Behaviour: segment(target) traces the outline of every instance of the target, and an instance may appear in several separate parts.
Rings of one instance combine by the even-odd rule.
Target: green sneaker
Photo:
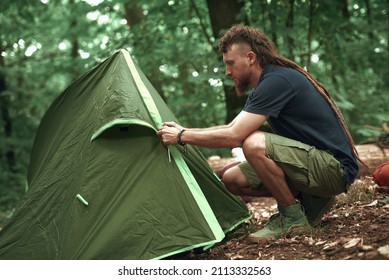
[[[336,197],[322,197],[313,195],[306,193],[301,192],[298,197],[303,207],[308,220],[311,226],[316,226],[320,224],[323,217],[325,213],[329,211],[336,202]]]
[[[278,208],[279,212],[275,214],[271,217],[269,221],[264,228],[256,232],[249,235],[248,238],[249,241],[255,243],[266,243],[273,240],[277,239],[286,234],[300,234],[310,230],[311,229],[306,217],[299,203],[293,205],[286,208]]]

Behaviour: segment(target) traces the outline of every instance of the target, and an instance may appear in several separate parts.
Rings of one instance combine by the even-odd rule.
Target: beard
[[[234,86],[235,86],[235,90],[238,97],[242,97],[248,90],[250,85],[248,79],[249,78],[245,78],[240,80],[235,81]]]

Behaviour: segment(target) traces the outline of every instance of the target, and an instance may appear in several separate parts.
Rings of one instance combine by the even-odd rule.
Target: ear
[[[250,64],[254,64],[257,60],[256,54],[252,51],[250,51],[247,53],[247,57],[249,60]]]

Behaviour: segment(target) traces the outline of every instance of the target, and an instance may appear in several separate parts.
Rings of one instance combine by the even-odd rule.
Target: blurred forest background
[[[374,140],[379,136],[382,124],[389,121],[389,44],[389,0],[150,0],[1,0],[0,7],[0,196],[0,210],[12,209],[25,190],[25,183],[30,154],[36,130],[43,115],[54,99],[75,79],[121,48],[126,48],[184,126],[199,127],[223,124],[230,121],[241,109],[244,101],[235,96],[232,81],[225,78],[222,57],[217,48],[218,39],[224,30],[239,22],[261,28],[275,41],[282,54],[304,66],[322,83],[327,87],[346,118],[356,143]],[[230,157],[228,151],[202,149],[206,156],[217,154]]]

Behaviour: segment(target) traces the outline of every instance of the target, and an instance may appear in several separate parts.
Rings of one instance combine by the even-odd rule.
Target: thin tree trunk
[[[217,39],[221,36],[221,32],[231,27],[235,24],[240,23],[247,23],[247,19],[245,17],[241,22],[237,18],[241,11],[243,7],[243,1],[236,1],[214,0],[207,0],[207,2],[212,28],[214,37]],[[240,97],[236,95],[234,87],[228,86],[224,86],[225,97],[226,103],[226,123],[231,122],[242,108],[245,102],[246,98]]]
[[[371,41],[373,38],[373,34],[371,30],[372,30],[372,22],[373,24],[372,20],[371,11],[370,2],[369,0],[365,0],[366,12],[367,20],[369,28],[368,29],[368,36]]]
[[[127,22],[127,25],[130,29],[135,26],[139,24],[144,18],[143,10],[140,5],[138,0],[134,0],[136,1],[131,0],[123,4],[124,6],[125,14],[125,18]],[[148,73],[147,77],[150,81],[150,83],[154,86],[156,90],[162,98],[162,99],[166,101],[166,98],[163,91],[162,86],[160,79],[161,72],[160,71],[158,67],[154,67],[156,68],[153,68],[151,73]],[[134,48],[135,48],[139,47],[138,46],[135,41],[134,44]]]
[[[71,72],[73,81],[74,80],[78,78],[81,74],[81,73],[78,66],[79,50],[78,29],[78,19],[75,12],[72,16],[70,22],[71,37],[70,39],[71,45],[70,52],[70,56],[72,63],[71,69],[72,73]],[[70,0],[69,3],[69,8],[71,9],[75,9],[76,7],[75,0]]]
[[[266,0],[261,0],[260,3],[261,16],[261,20],[260,21],[262,25],[261,28],[264,32],[265,31],[266,23],[266,15],[267,5]]]
[[[273,9],[271,6],[272,4],[276,2],[274,1],[273,0],[270,4],[270,9],[268,9],[269,19],[269,20],[271,24],[270,32],[271,38],[275,45],[278,47],[278,43],[277,28],[277,17],[273,12],[272,13]]]
[[[294,27],[294,5],[295,1],[293,0],[289,0],[289,10],[286,22],[286,27],[288,31],[287,34],[287,40],[288,54],[288,58],[294,61],[295,60],[294,53],[294,39],[292,33],[292,31]]]
[[[309,5],[309,21],[308,30],[308,34],[307,38],[308,42],[307,41],[308,47],[307,60],[306,64],[309,70],[310,64],[311,66],[312,47],[313,30],[313,26],[314,8],[314,0],[310,0]]]
[[[3,156],[5,158],[6,164],[8,171],[15,171],[16,162],[15,157],[15,153],[13,149],[13,145],[11,140],[13,135],[12,121],[9,110],[9,101],[6,95],[5,96],[6,90],[6,80],[4,71],[0,71],[0,102],[1,120],[3,124],[3,128],[5,143],[3,152],[0,149],[0,160]],[[4,61],[3,56],[0,55],[0,69],[5,69],[5,65]],[[2,53],[2,47],[0,41],[0,53]]]

